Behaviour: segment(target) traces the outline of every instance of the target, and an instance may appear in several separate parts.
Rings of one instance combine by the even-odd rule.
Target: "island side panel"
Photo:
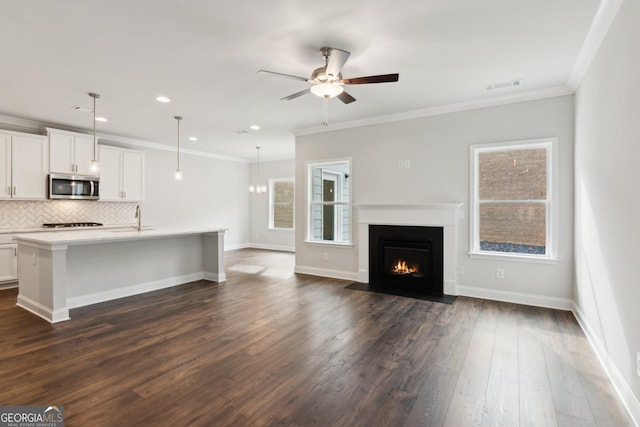
[[[18,240],[18,254],[19,290],[17,305],[35,314],[52,323],[69,320],[69,310],[67,304],[66,269],[67,245],[42,245]]]
[[[120,241],[107,241],[91,244],[69,246],[68,253],[68,304],[70,308],[79,307],[165,288],[203,279],[203,250],[202,235],[193,234],[182,236],[172,236],[160,238]]]
[[[211,232],[203,234],[204,244],[204,278],[216,282],[222,282],[226,281],[226,275],[224,269],[224,239],[225,231],[221,230],[216,232]]]

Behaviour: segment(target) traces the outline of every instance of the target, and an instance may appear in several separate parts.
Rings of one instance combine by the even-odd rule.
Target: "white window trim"
[[[269,215],[268,230],[275,231],[291,231],[295,230],[295,177],[282,177],[280,178],[270,178],[269,181]],[[273,201],[274,195],[274,190],[273,192],[274,184],[278,182],[290,182],[294,183],[294,191],[293,212],[293,216],[294,220],[291,228],[274,227]]]
[[[558,262],[558,246],[557,233],[558,221],[557,174],[557,137],[545,138],[470,145],[470,213],[469,256],[473,258],[498,259],[529,262],[554,263]],[[478,168],[478,157],[481,152],[496,151],[502,151],[506,149],[521,150],[542,147],[547,148],[547,199],[543,202],[547,205],[545,222],[546,228],[546,255],[482,251],[479,247],[479,221]]]
[[[349,175],[353,177],[353,170],[352,157],[345,158],[307,161],[305,162],[307,191],[306,195],[305,212],[306,217],[305,224],[306,227],[304,243],[312,245],[322,245],[338,247],[353,247],[353,215],[352,202],[353,186],[351,180],[348,201],[328,203],[324,202],[313,202],[312,195],[311,167],[318,165],[325,165],[338,164],[348,162],[349,168]],[[349,234],[347,243],[343,241],[339,242],[324,240],[316,240],[311,237],[311,232],[312,228],[311,221],[311,204],[315,205],[330,204],[336,206],[341,205],[349,207]]]

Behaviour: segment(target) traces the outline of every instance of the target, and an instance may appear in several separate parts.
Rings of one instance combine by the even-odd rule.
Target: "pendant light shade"
[[[99,165],[97,157],[97,149],[96,126],[96,99],[101,97],[100,94],[94,93],[89,93],[89,96],[93,98],[92,120],[93,128],[93,156],[92,161],[90,167],[90,171],[93,173],[98,173],[99,169]]]
[[[180,121],[184,118],[180,116],[174,116],[174,117],[177,121],[177,166],[174,177],[178,181],[182,180],[182,172],[180,168]]]
[[[250,185],[249,188],[249,192],[253,194],[260,195],[265,194],[267,190],[266,186],[264,186],[260,185],[260,157],[259,155],[261,147],[257,146],[256,148],[257,152],[257,162],[256,181],[256,185]]]

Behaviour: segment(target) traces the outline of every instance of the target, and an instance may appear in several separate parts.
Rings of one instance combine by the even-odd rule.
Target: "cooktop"
[[[100,226],[104,225],[102,223],[92,222],[74,222],[70,223],[47,223],[43,224],[43,227],[48,228],[62,228],[83,227],[91,227]]]

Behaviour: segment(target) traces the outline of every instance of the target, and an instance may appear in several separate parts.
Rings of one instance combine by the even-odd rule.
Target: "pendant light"
[[[261,147],[257,146],[256,148],[257,152],[257,163],[256,180],[256,184],[255,186],[251,185],[249,187],[249,192],[253,194],[260,195],[265,194],[267,190],[266,186],[261,186],[260,183],[260,155],[259,157],[260,149]]]
[[[179,181],[182,180],[182,173],[180,167],[180,121],[184,118],[180,116],[174,116],[174,117],[177,121],[177,167],[175,173],[175,180]]]
[[[96,93],[89,93],[89,96],[93,98],[93,111],[92,109],[93,115],[93,156],[92,161],[90,167],[90,171],[93,173],[97,173],[99,170],[99,164],[97,158],[97,149],[96,126],[96,99],[101,97],[101,95]]]

